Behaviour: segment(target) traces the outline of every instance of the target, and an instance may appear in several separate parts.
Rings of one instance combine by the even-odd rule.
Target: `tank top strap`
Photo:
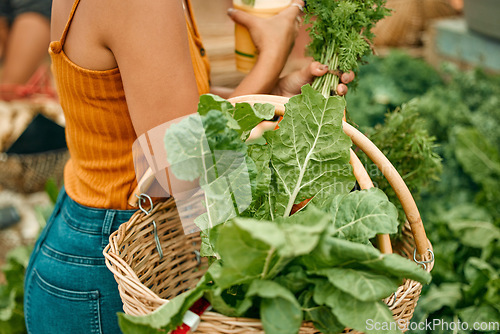
[[[69,17],[63,32],[61,37],[60,42],[61,47],[64,46],[64,45],[66,38],[68,32],[72,21],[80,0],[75,0]]]
[[[197,40],[201,39],[200,38],[200,34],[196,20],[194,18],[194,14],[193,7],[191,1],[192,0],[184,0],[184,5],[186,6],[185,11],[186,20],[188,24],[188,25],[192,30]]]

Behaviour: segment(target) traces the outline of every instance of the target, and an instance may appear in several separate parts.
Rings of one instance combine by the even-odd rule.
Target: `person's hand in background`
[[[300,0],[293,0],[291,5],[273,17],[267,18],[257,17],[237,9],[229,9],[228,14],[234,22],[242,25],[248,29],[259,54],[256,64],[231,95],[234,96],[250,94],[268,94],[272,92],[279,80],[280,75],[291,51],[298,33],[301,22],[300,14],[304,3]]]

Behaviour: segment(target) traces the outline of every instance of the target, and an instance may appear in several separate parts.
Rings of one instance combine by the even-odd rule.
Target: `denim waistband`
[[[61,214],[64,220],[74,228],[87,233],[94,234],[108,234],[115,230],[123,223],[129,220],[136,210],[125,210],[107,209],[95,208],[84,206],[76,202],[66,194],[64,188],[60,189],[63,191],[62,197]]]

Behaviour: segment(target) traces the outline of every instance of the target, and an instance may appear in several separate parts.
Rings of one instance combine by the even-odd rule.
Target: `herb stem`
[[[336,94],[337,88],[340,80],[338,76],[332,73],[331,72],[337,71],[339,66],[339,57],[335,50],[335,42],[325,47],[321,55],[320,62],[328,66],[330,72],[326,74],[322,76],[315,79],[311,87],[318,91],[327,98],[332,95],[330,93]]]

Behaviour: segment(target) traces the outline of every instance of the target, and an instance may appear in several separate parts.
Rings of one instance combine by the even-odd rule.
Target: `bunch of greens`
[[[371,52],[371,42],[374,36],[371,30],[377,22],[389,14],[389,10],[384,6],[386,0],[308,0],[305,10],[305,22],[310,24],[310,33],[311,41],[308,47],[308,51],[313,58],[323,64],[328,65],[331,72],[313,81],[313,88],[319,91],[325,96],[329,96],[336,91],[340,78],[332,72],[339,70],[344,71],[356,70],[361,58]]]
[[[390,161],[394,162],[396,167],[416,201],[420,199],[421,189],[427,189],[438,182],[442,169],[441,157],[437,153],[436,138],[429,134],[427,122],[418,112],[417,101],[413,100],[387,113],[383,124],[378,124],[366,130],[366,136],[371,139]],[[390,200],[397,206],[399,212],[400,228],[405,223],[406,217],[402,207],[394,191],[379,169],[361,152],[360,157],[374,184],[385,192]]]
[[[397,232],[397,211],[381,190],[375,188],[351,192],[355,181],[349,163],[351,141],[342,131],[342,119],[345,102],[341,97],[324,97],[306,84],[300,94],[290,99],[286,106],[286,112],[278,130],[265,133],[263,141],[244,142],[256,120],[268,117],[269,105],[232,104],[215,96],[206,95],[201,98],[198,114],[192,115],[166,131],[165,144],[173,172],[179,179],[192,180],[199,177],[207,212],[195,221],[204,231],[204,254],[212,257],[212,263],[205,275],[196,287],[178,296],[150,315],[139,317],[120,314],[120,326],[125,333],[150,333],[160,329],[168,331],[181,324],[184,313],[200,297],[206,298],[217,312],[230,316],[260,318],[267,334],[297,334],[303,321],[310,321],[324,333],[338,333],[347,327],[370,333],[377,332],[367,327],[367,320],[383,323],[394,323],[392,313],[381,300],[391,295],[406,277],[428,284],[431,275],[413,262],[395,254],[381,254],[371,243],[376,234]],[[297,212],[290,216],[293,206],[309,198],[313,198]],[[393,326],[391,333],[400,332]]]

